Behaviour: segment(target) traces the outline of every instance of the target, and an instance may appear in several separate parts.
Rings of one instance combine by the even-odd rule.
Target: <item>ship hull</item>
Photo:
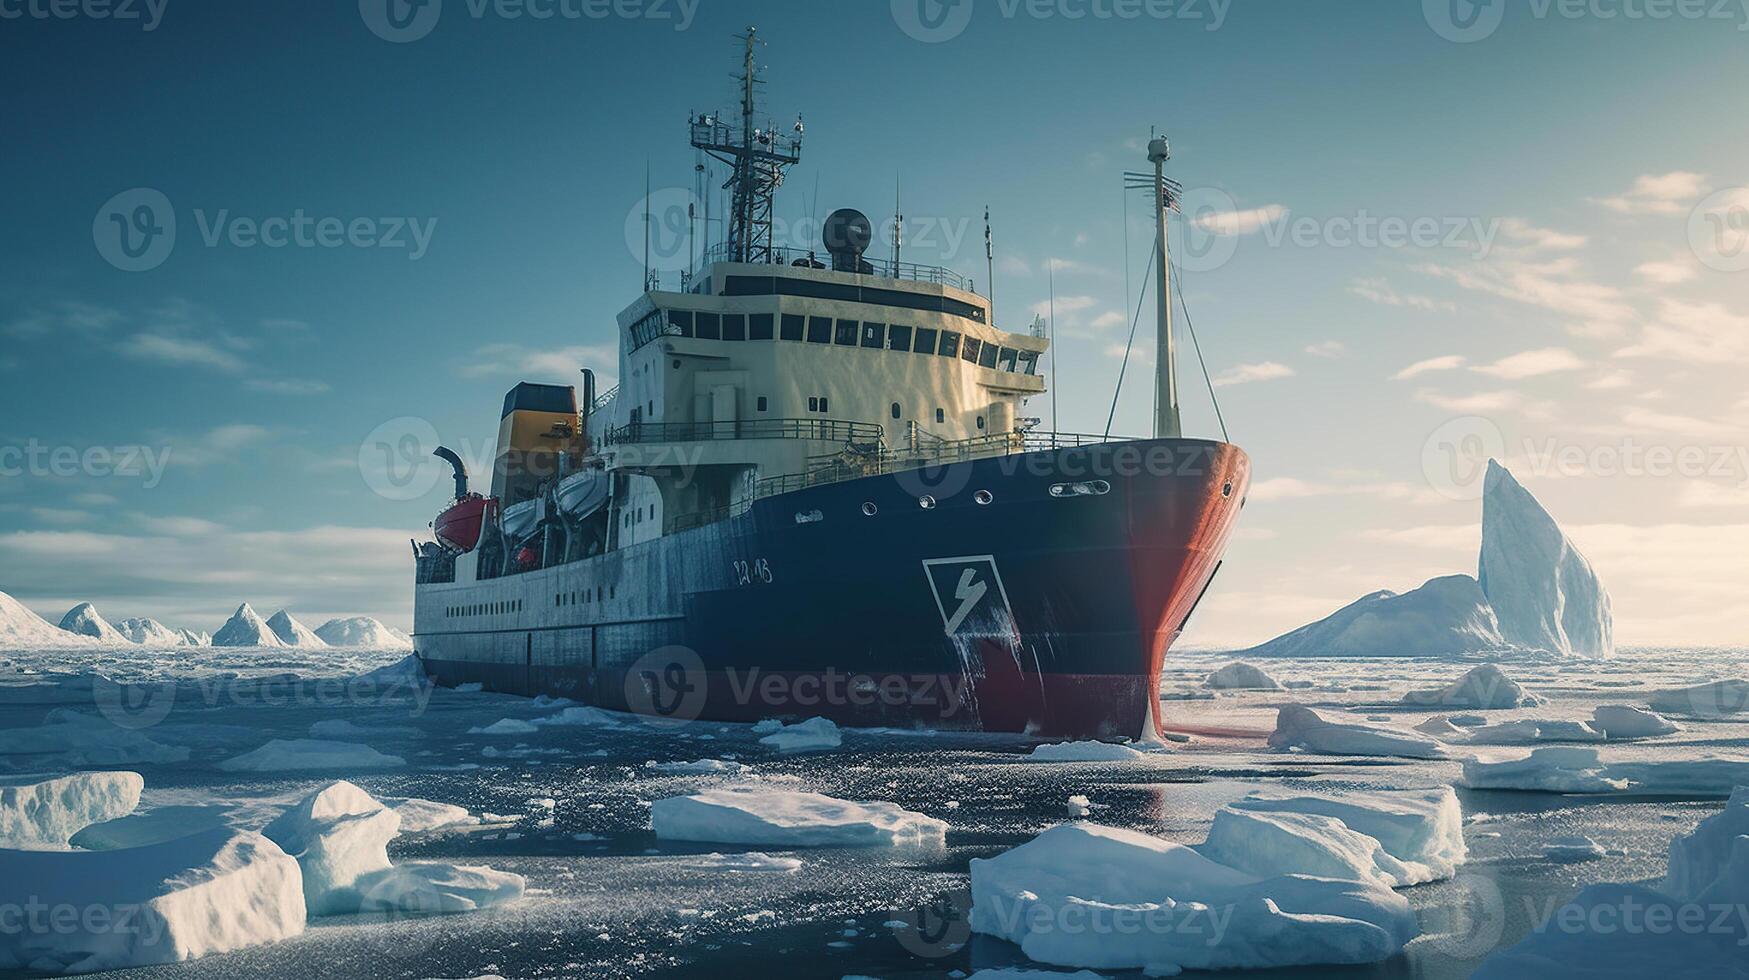
[[[1159,728],[1157,690],[1165,653],[1214,575],[1245,496],[1250,464],[1242,451],[1226,443],[1180,439],[1135,441],[1019,454],[813,487],[761,499],[745,514],[566,565],[492,580],[418,586],[415,647],[429,674],[440,684],[479,683],[487,689],[526,695],[546,694],[662,719],[746,721],[824,716],[842,724],[1031,732],[1070,737],[1136,737]]]

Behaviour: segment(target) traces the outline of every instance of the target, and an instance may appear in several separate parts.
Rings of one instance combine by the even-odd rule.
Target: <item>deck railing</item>
[[[792,418],[675,423],[632,422],[609,431],[604,438],[605,445],[619,445],[727,440],[794,439],[849,443],[879,443],[884,437],[883,427],[879,424],[830,419],[800,419]]]

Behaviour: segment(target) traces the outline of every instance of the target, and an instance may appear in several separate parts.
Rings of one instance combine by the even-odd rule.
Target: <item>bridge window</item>
[[[803,340],[805,320],[803,316],[795,314],[785,314],[781,316],[780,330],[780,336],[782,340],[799,342]]]
[[[693,336],[693,312],[683,310],[669,310],[668,315],[668,321],[673,330],[681,336]]]
[[[954,357],[958,355],[959,349],[960,335],[957,331],[940,331],[940,340],[937,353],[941,356]]]
[[[986,368],[996,368],[998,360],[999,347],[993,343],[985,342],[981,349],[978,360],[979,365]]]
[[[721,339],[721,319],[719,314],[713,313],[698,312],[695,316],[695,329],[697,339]]]
[[[836,333],[835,340],[836,344],[846,346],[855,346],[858,342],[858,320],[840,319],[836,321]]]
[[[999,369],[1003,371],[1012,373],[1016,371],[1018,352],[1016,349],[1003,347],[1000,351],[999,362]]]
[[[913,349],[916,353],[935,354],[937,342],[937,332],[934,328],[918,327],[915,333],[915,341]]]
[[[766,396],[759,396],[756,401],[756,408],[758,412],[767,412],[768,401]]]
[[[1018,362],[1019,371],[1029,376],[1035,374],[1039,357],[1038,352],[1024,351],[1019,353]]]
[[[978,362],[980,353],[981,341],[972,337],[964,337],[961,353],[963,359],[974,364]]]
[[[871,322],[865,322],[863,326],[861,344],[865,348],[880,349],[884,347],[886,324]]]
[[[829,406],[827,396],[821,396],[819,399],[819,411],[823,414],[829,413]]]
[[[912,335],[910,325],[893,324],[888,327],[888,349],[896,351],[910,351]]]
[[[820,399],[816,396],[810,396],[808,400],[808,411],[812,413],[820,411]]]
[[[722,319],[723,339],[727,341],[741,341],[746,339],[746,317],[742,314],[723,314]]]
[[[749,340],[773,340],[774,315],[770,314],[751,314],[748,319],[749,326],[748,331]]]
[[[807,342],[811,343],[826,344],[831,343],[832,321],[830,317],[808,317]]]

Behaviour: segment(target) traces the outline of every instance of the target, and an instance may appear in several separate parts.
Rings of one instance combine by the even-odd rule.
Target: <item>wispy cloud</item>
[[[1432,389],[1421,389],[1414,393],[1416,400],[1450,412],[1466,414],[1475,414],[1508,410],[1522,405],[1522,398],[1516,392],[1500,390],[1474,393],[1466,395],[1448,395]]]
[[[1294,369],[1278,362],[1268,361],[1256,363],[1240,364],[1214,375],[1212,383],[1215,387],[1221,387],[1286,378],[1295,375]]]
[[[1339,341],[1333,340],[1327,340],[1306,345],[1303,349],[1306,354],[1321,358],[1334,359],[1343,356],[1346,352],[1346,345]]]
[[[1432,312],[1456,312],[1456,305],[1449,301],[1437,300],[1420,294],[1400,293],[1383,278],[1364,278],[1354,280],[1348,287],[1349,292],[1380,305],[1409,308]]]
[[[236,354],[203,340],[152,333],[139,333],[127,338],[119,348],[122,354],[136,359],[178,366],[206,367],[228,373],[239,373],[245,370],[246,363]]]
[[[1463,355],[1443,355],[1414,362],[1402,369],[1392,376],[1393,380],[1406,380],[1429,373],[1454,370],[1460,367],[1467,361]]]
[[[1636,274],[1649,281],[1661,285],[1676,285],[1696,278],[1697,270],[1693,262],[1675,259],[1666,261],[1653,261],[1640,264],[1635,269]]]
[[[1586,363],[1570,350],[1563,348],[1545,348],[1527,351],[1505,357],[1490,364],[1473,366],[1470,370],[1507,380],[1516,380],[1548,374],[1581,369]]]
[[[296,395],[313,395],[325,393],[331,389],[325,381],[304,379],[284,379],[252,378],[245,382],[245,386],[251,390],[273,394]]]
[[[1192,219],[1198,227],[1212,234],[1223,236],[1234,236],[1252,234],[1287,215],[1287,208],[1278,204],[1270,204],[1257,208],[1228,211],[1211,211],[1200,214]]]
[[[1686,171],[1675,171],[1663,174],[1638,176],[1628,191],[1615,196],[1589,199],[1594,203],[1623,214],[1650,214],[1671,215],[1681,213],[1706,192],[1706,177],[1702,174]]]
[[[516,375],[572,379],[581,368],[590,367],[598,371],[617,370],[617,351],[605,346],[570,346],[558,348],[535,348],[514,344],[491,344],[479,348],[457,369],[464,377],[486,377]],[[609,380],[603,376],[602,383],[610,386]]]
[[[1591,281],[1584,276],[1581,264],[1571,256],[1545,261],[1532,261],[1505,255],[1489,261],[1457,266],[1428,263],[1415,267],[1420,272],[1451,281],[1462,288],[1514,301],[1587,322],[1617,324],[1632,318],[1635,312],[1618,287]]]
[[[1508,217],[1501,220],[1500,232],[1508,241],[1531,249],[1554,250],[1570,250],[1584,247],[1588,240],[1585,236],[1560,232],[1536,226],[1521,218]]]
[[[1736,313],[1719,303],[1691,303],[1668,299],[1661,301],[1656,317],[1643,327],[1636,342],[1617,351],[1615,356],[1627,358],[1658,358],[1714,364],[1749,361],[1749,316]]]

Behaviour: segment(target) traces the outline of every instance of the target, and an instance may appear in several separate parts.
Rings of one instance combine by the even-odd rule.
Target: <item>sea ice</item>
[[[1611,598],[1590,565],[1537,500],[1502,466],[1490,459],[1483,484],[1482,539],[1476,580],[1497,618],[1503,639],[1515,646],[1567,656],[1608,657],[1613,653]]]
[[[678,762],[645,761],[645,768],[666,774],[685,775],[735,774],[747,771],[750,767],[738,762],[706,758],[694,761]]]
[[[501,735],[534,733],[539,730],[536,725],[524,720],[506,717],[485,726],[468,729],[469,734]]]
[[[1584,721],[1536,719],[1521,719],[1477,728],[1469,732],[1468,742],[1479,745],[1521,745],[1551,742],[1582,743],[1606,741],[1606,734]]]
[[[175,962],[289,938],[304,931],[306,918],[298,863],[261,835],[218,828],[143,847],[105,851],[0,851],[0,902],[11,908],[80,909],[70,928],[60,919],[0,929],[0,968],[55,972],[87,972]]]
[[[1290,876],[1261,879],[1218,863],[1191,848],[1134,831],[1075,822],[1051,828],[1029,842],[990,859],[971,859],[972,930],[1016,942],[1030,959],[1047,964],[1098,969],[1142,969],[1161,976],[1182,969],[1233,969],[1378,962],[1394,955],[1417,933],[1415,917],[1404,897],[1379,884]]]
[[[101,717],[64,708],[55,708],[48,712],[42,724],[32,728],[0,731],[0,755],[21,754],[51,754],[69,767],[92,767],[186,762],[190,755],[188,747],[164,745],[149,738],[139,730],[118,726]]]
[[[525,892],[526,880],[523,876],[486,867],[453,865],[430,862],[412,862],[361,875],[356,883],[361,899],[360,910],[367,913],[452,914],[473,911],[515,900]]]
[[[1713,718],[1740,713],[1749,708],[1749,682],[1731,679],[1680,689],[1657,692],[1649,697],[1649,705],[1653,710],[1707,718]]]
[[[803,861],[797,858],[754,851],[732,854],[713,853],[691,856],[685,861],[692,870],[735,873],[795,873],[803,867]]]
[[[359,911],[361,893],[355,884],[361,875],[390,868],[386,847],[400,829],[399,816],[352,783],[340,780],[310,795],[268,824],[261,833],[299,861],[308,913],[312,916],[342,914]]]
[[[1224,807],[1216,812],[1207,839],[1197,850],[1216,862],[1257,876],[1298,875],[1367,882],[1389,887],[1409,884],[1410,873],[1402,864],[1385,852],[1378,840],[1350,829],[1338,818],[1310,813],[1254,811]]]
[[[1093,740],[1079,741],[1039,745],[1033,749],[1029,756],[1034,762],[1112,762],[1144,760],[1148,754],[1127,745]]]
[[[1386,854],[1400,863],[1405,871],[1397,885],[1413,885],[1450,878],[1467,858],[1462,808],[1452,787],[1423,790],[1378,791],[1347,791],[1338,796],[1257,793],[1229,805],[1232,809],[1264,812],[1313,814],[1338,819],[1349,829],[1378,841]]]
[[[411,798],[394,805],[394,810],[400,818],[400,829],[402,833],[420,833],[448,827],[477,825],[481,823],[480,818],[473,816],[465,807],[416,798]]]
[[[1579,747],[1544,747],[1535,749],[1527,756],[1507,760],[1468,759],[1463,762],[1463,778],[1466,785],[1475,789],[1523,790],[1562,793],[1607,793],[1626,789],[1628,783],[1623,779],[1609,777],[1596,749]]]
[[[1655,737],[1674,733],[1680,730],[1679,726],[1653,712],[1635,707],[1618,705],[1605,705],[1595,709],[1591,727],[1601,731],[1611,740],[1626,740]]]
[[[842,737],[838,727],[831,721],[823,717],[815,717],[796,724],[785,726],[760,738],[759,742],[786,753],[823,750],[837,748],[842,744]]]
[[[1269,745],[1278,748],[1296,747],[1319,754],[1366,756],[1388,756],[1427,759],[1444,759],[1448,753],[1437,740],[1419,733],[1391,726],[1325,719],[1309,708],[1299,705],[1286,705],[1279,708],[1276,728],[1269,738]]]
[[[656,800],[651,806],[652,824],[658,837],[664,839],[779,846],[888,845],[941,843],[949,826],[945,822],[885,802],[856,803],[809,792],[778,790],[763,784],[709,789],[693,795]]]
[[[1283,690],[1282,685],[1260,668],[1244,662],[1233,662],[1210,673],[1205,681],[1205,686],[1216,689],[1243,690]]]
[[[1442,739],[1467,734],[1466,730],[1454,725],[1449,717],[1441,715],[1432,717],[1415,726],[1413,730]]]
[[[137,807],[143,787],[143,777],[133,772],[86,772],[35,783],[0,788],[0,847],[20,849],[65,849],[74,835],[91,825],[125,816]]]
[[[1499,667],[1493,664],[1483,664],[1472,669],[1456,682],[1437,689],[1412,691],[1404,696],[1403,703],[1409,705],[1475,709],[1502,709],[1541,705],[1545,700],[1532,694],[1507,676]]]
[[[1544,845],[1544,854],[1549,860],[1559,863],[1576,863],[1599,859],[1606,856],[1606,850],[1591,838],[1580,835],[1571,835],[1554,838]]]
[[[318,769],[354,769],[398,767],[406,764],[403,758],[382,753],[367,745],[347,742],[316,739],[275,739],[254,750],[219,763],[218,768],[228,771],[264,772]]]
[[[1674,839],[1670,847],[1667,873],[1660,887],[1662,892],[1681,901],[1704,904],[1716,903],[1742,906],[1749,898],[1749,787],[1735,789],[1722,812],[1704,819],[1689,836]]]

